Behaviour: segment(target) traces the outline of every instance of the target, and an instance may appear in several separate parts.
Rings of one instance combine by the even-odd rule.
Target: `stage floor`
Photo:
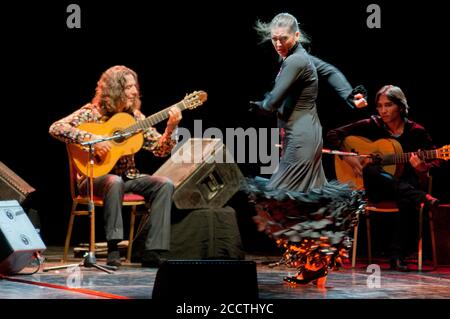
[[[295,275],[295,269],[284,266],[269,267],[268,264],[278,260],[277,256],[246,255],[246,260],[256,261],[257,267],[257,279],[260,299],[418,299],[450,299],[450,266],[441,266],[432,271],[429,261],[425,263],[423,272],[414,271],[416,265],[410,264],[413,271],[405,273],[389,270],[387,263],[380,263],[381,270],[379,280],[373,280],[373,273],[367,270],[367,265],[361,263],[353,270],[347,262],[340,270],[330,272],[325,289],[320,289],[312,285],[292,287],[283,282],[283,276]],[[123,298],[138,299],[151,299],[156,275],[158,270],[150,268],[141,268],[140,264],[124,263],[120,269],[109,274],[95,268],[75,267],[67,269],[42,272],[46,268],[61,265],[62,247],[49,247],[44,253],[45,263],[38,272],[32,275],[11,275],[0,280],[0,299],[119,299]],[[79,263],[82,259],[71,259],[67,264]],[[34,268],[27,267],[21,273],[31,272]],[[98,263],[103,266],[106,259],[98,258]],[[210,289],[214,289],[213,283]]]

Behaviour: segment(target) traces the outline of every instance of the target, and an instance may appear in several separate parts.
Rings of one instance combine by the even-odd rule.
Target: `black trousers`
[[[417,187],[384,171],[380,165],[372,164],[364,166],[363,173],[364,186],[369,200],[375,203],[383,201],[394,201],[399,209],[399,214],[395,214],[394,232],[390,247],[390,253],[392,257],[405,257],[407,246],[406,248],[407,238],[412,234],[407,226],[411,225],[411,220],[417,219],[420,204],[425,201],[426,193]]]
[[[94,179],[94,194],[104,199],[104,219],[106,238],[108,241],[113,240],[122,240],[124,235],[122,213],[122,200],[125,193],[131,192],[143,196],[150,207],[150,217],[148,222],[144,229],[147,234],[144,249],[149,250],[169,250],[170,246],[170,241],[172,197],[174,190],[174,186],[172,182],[169,178],[145,175],[135,179],[125,181],[119,176],[112,174],[108,174]],[[87,180],[80,185],[80,192],[86,192]]]

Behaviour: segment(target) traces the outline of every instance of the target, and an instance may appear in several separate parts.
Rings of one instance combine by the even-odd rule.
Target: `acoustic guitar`
[[[378,161],[382,166],[385,171],[395,176],[401,175],[403,168],[403,164],[408,162],[413,152],[423,159],[432,159],[437,158],[447,160],[450,158],[450,144],[437,149],[404,153],[399,142],[394,139],[381,139],[374,141],[368,139],[360,136],[349,136],[344,139],[343,144],[345,151],[361,154],[360,159],[363,165],[370,161]],[[350,165],[339,156],[335,156],[335,168],[337,180],[343,183],[352,183],[356,189],[364,189],[362,177],[356,177]]]
[[[144,141],[143,131],[168,118],[169,114],[168,112],[171,107],[176,106],[182,111],[186,109],[194,109],[204,103],[208,97],[205,91],[194,91],[179,102],[152,115],[141,121],[136,121],[133,116],[127,113],[118,113],[114,115],[107,121],[103,123],[81,123],[78,128],[93,134],[108,137],[112,137],[118,134],[118,138],[110,140],[112,146],[111,149],[103,159],[94,155],[94,162],[93,177],[98,177],[109,173],[115,165],[119,158],[125,155],[130,155],[139,151],[143,145]],[[89,171],[89,153],[86,148],[76,144],[68,144],[69,156],[75,165],[76,169],[82,174],[87,176]]]

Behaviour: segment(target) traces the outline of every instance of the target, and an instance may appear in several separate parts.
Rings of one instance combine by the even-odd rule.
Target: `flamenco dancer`
[[[294,276],[284,278],[286,282],[294,284],[305,284],[315,281],[320,286],[324,286],[328,270],[340,256],[345,256],[351,242],[347,235],[357,220],[357,214],[363,210],[362,194],[352,191],[349,186],[327,182],[322,165],[322,128],[316,109],[316,100],[318,88],[318,70],[313,59],[301,45],[303,35],[295,17],[287,13],[280,13],[269,23],[257,22],[257,31],[264,37],[270,39],[282,62],[272,90],[266,93],[262,101],[250,102],[252,107],[268,113],[276,113],[278,120],[278,127],[282,135],[282,153],[278,167],[270,179],[257,178],[248,180],[244,189],[256,205],[257,215],[255,219],[260,229],[276,239],[287,249],[284,258],[288,264],[298,267],[298,273]],[[365,99],[359,94],[354,94],[354,100],[357,107]],[[344,78],[334,83],[335,90],[343,83],[347,83]],[[337,69],[330,66],[329,71],[334,70],[336,75]],[[356,93],[350,90],[349,94]]]

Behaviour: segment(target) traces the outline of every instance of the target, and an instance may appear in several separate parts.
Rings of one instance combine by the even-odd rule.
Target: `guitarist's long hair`
[[[101,112],[108,117],[116,113],[116,108],[118,104],[125,103],[125,94],[124,94],[126,82],[125,75],[132,75],[135,79],[138,92],[135,102],[131,108],[123,111],[133,114],[134,110],[139,110],[141,105],[140,95],[140,91],[136,72],[122,65],[118,65],[110,68],[103,73],[99,81],[97,82],[96,93],[92,101],[93,104],[100,108]]]
[[[408,106],[406,97],[402,90],[399,87],[391,85],[384,85],[377,93],[375,99],[375,105],[379,104],[378,103],[379,98],[383,95],[387,97],[390,101],[399,106],[400,110],[400,115],[404,118],[408,117],[409,106]]]

